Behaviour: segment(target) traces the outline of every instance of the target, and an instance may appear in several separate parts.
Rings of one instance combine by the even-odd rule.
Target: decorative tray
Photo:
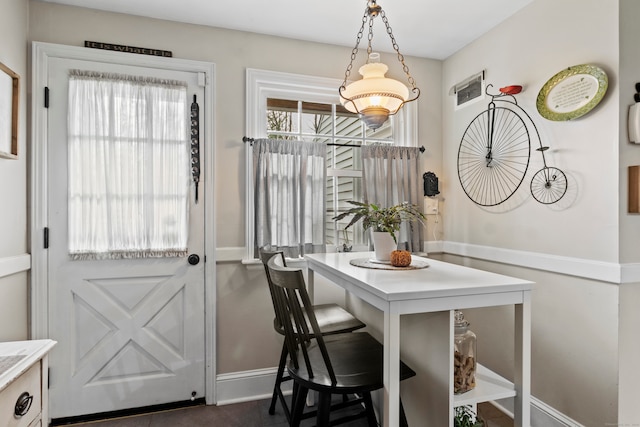
[[[411,265],[403,267],[398,267],[394,266],[387,262],[384,262],[369,258],[358,258],[350,260],[350,264],[358,267],[375,269],[390,270],[407,270],[420,269],[427,268],[429,265],[426,261],[412,258]]]

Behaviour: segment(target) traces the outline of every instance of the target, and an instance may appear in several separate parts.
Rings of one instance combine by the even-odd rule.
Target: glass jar
[[[454,393],[459,394],[464,393],[475,388],[476,383],[475,379],[476,369],[476,335],[468,328],[470,323],[466,321],[462,312],[455,309],[454,316]]]

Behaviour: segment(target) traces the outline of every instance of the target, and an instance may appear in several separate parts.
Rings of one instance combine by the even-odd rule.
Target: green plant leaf
[[[372,203],[368,204],[363,202],[353,201],[346,202],[354,206],[339,214],[331,219],[339,221],[351,216],[352,218],[345,228],[345,230],[353,225],[362,219],[362,225],[365,230],[371,228],[375,231],[389,232],[397,243],[395,234],[400,228],[403,221],[417,221],[424,226],[425,215],[421,213],[416,205],[405,203],[389,207],[383,208],[376,204]]]

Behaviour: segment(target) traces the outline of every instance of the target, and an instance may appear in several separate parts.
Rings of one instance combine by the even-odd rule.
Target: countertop
[[[55,341],[47,339],[35,340],[4,342],[0,342],[0,391],[4,390],[8,386],[42,358],[56,345]]]

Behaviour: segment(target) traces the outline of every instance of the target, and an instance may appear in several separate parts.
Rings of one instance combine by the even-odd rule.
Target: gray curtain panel
[[[387,207],[407,202],[418,206],[419,210],[423,211],[422,181],[419,166],[420,148],[384,145],[362,146],[364,197],[366,203],[374,203],[382,207]],[[404,222],[397,238],[399,248],[408,250],[412,252],[421,252],[423,248],[423,226],[417,222]]]
[[[254,207],[255,211],[255,240],[254,255],[258,256],[257,249],[263,247],[273,250],[283,250],[286,257],[299,257],[306,253],[325,252],[325,220],[326,204],[325,197],[326,175],[326,148],[325,144],[279,139],[257,139],[253,144]]]

